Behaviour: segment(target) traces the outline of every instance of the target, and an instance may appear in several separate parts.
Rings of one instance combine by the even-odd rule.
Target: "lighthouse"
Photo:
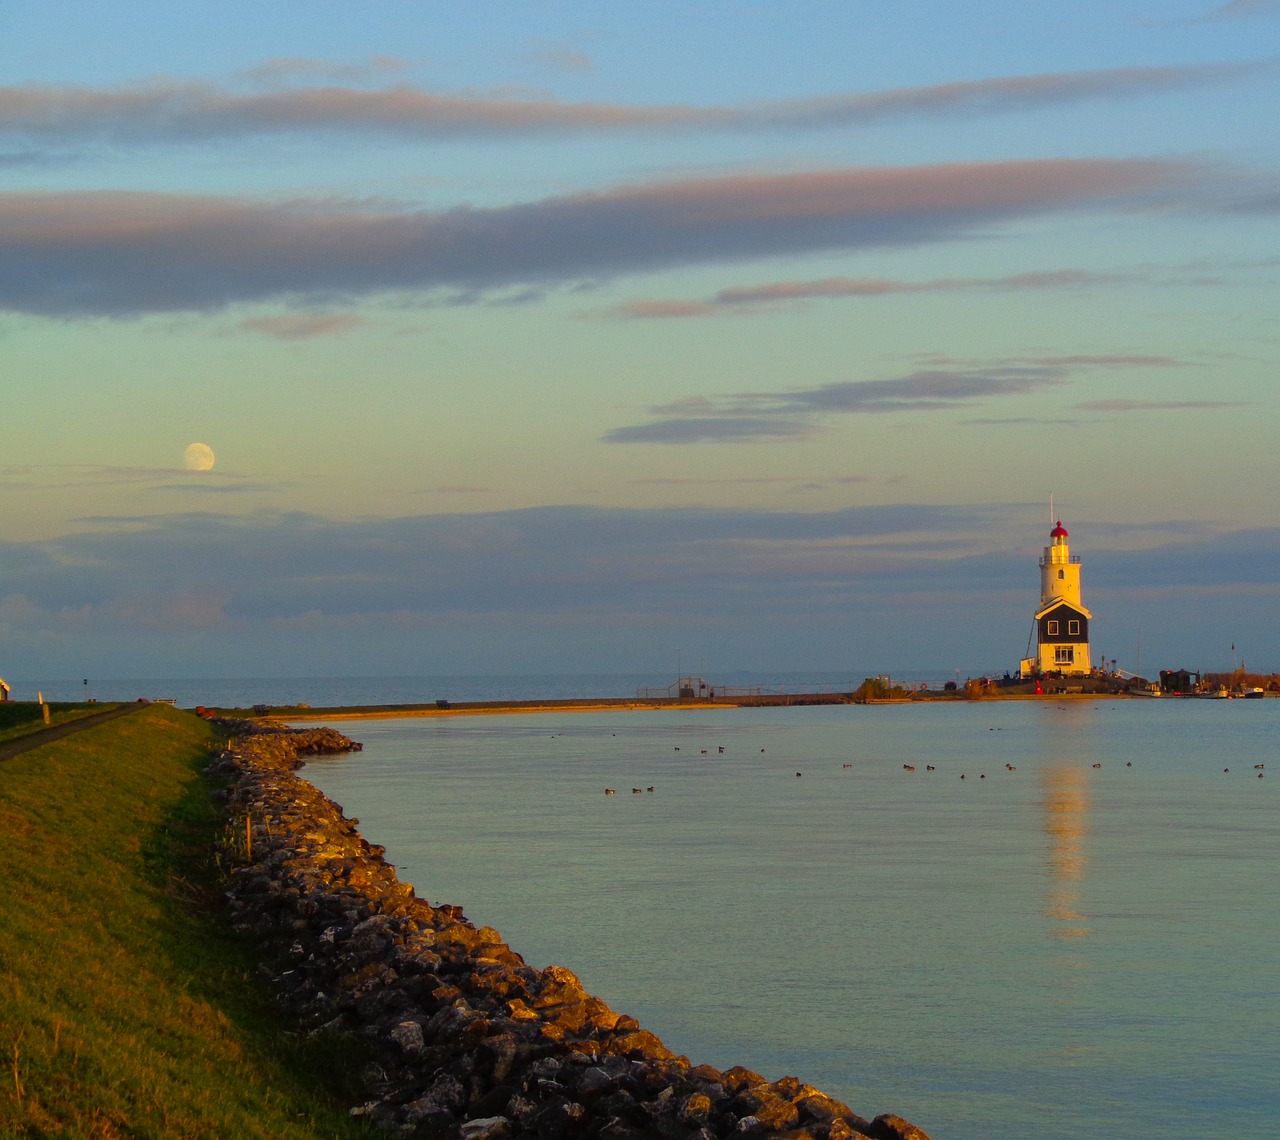
[[[1086,675],[1090,674],[1089,624],[1092,615],[1081,603],[1081,558],[1070,553],[1068,532],[1059,519],[1050,533],[1050,544],[1044,548],[1039,562],[1041,581],[1040,605],[1035,615],[1036,654],[1021,661],[1022,676],[1053,673],[1068,675]]]

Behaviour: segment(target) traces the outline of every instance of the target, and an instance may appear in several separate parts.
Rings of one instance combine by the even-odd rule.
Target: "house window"
[[[1055,648],[1055,664],[1060,665],[1070,665],[1074,663],[1074,646],[1059,646]]]
[[[1049,620],[1046,624],[1046,634],[1050,637],[1055,637],[1059,635],[1059,622],[1056,620]]]
[[[1068,635],[1079,635],[1081,632],[1081,624],[1079,620],[1068,620]]]
[[[1059,569],[1058,574],[1058,580],[1065,580],[1065,572],[1063,569]]]

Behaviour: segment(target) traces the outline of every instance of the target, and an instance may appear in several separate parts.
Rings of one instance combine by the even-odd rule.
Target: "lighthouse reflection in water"
[[[1051,839],[1048,853],[1049,875],[1045,915],[1059,925],[1051,930],[1058,938],[1084,938],[1090,933],[1085,916],[1079,913],[1082,888],[1088,861],[1085,841],[1088,833],[1089,777],[1084,771],[1071,768],[1047,768],[1042,776],[1045,829]]]

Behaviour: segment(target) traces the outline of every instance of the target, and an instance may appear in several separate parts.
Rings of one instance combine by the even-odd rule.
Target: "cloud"
[[[1122,413],[1140,411],[1167,410],[1210,410],[1245,406],[1243,402],[1235,401],[1152,401],[1120,399],[1090,401],[1074,405],[1077,409],[1090,411]]]
[[[225,472],[204,471],[196,472],[183,467],[160,467],[76,464],[44,465],[0,465],[0,479],[11,487],[34,486],[84,487],[102,485],[145,484],[168,479],[197,480],[208,485],[207,480],[228,480],[234,477]]]
[[[1247,62],[1164,67],[1139,67],[993,78],[895,90],[866,95],[843,95],[780,104],[771,113],[778,126],[854,124],[863,125],[905,117],[986,114],[1073,103],[1085,100],[1122,98],[1233,80],[1275,68],[1272,59]]]
[[[833,277],[815,280],[778,282],[722,289],[708,301],[636,300],[598,314],[634,319],[691,318],[723,314],[747,307],[832,298],[875,298],[893,295],[974,291],[1015,292],[1103,287],[1149,280],[1151,275],[1100,273],[1076,269],[1064,269],[1026,273],[993,278],[946,278],[917,282],[877,278]]]
[[[337,84],[246,93],[210,83],[161,80],[109,88],[33,84],[0,87],[0,131],[48,142],[99,140],[137,143],[211,140],[281,132],[377,131],[415,138],[672,130],[767,131],[870,125],[907,118],[1003,113],[1101,99],[1126,98],[1234,80],[1274,68],[1272,60],[1238,63],[1126,68],[993,78],[871,93],[850,93],[733,107],[702,107],[687,105],[632,106],[602,103],[568,103],[503,95],[441,94],[402,84],[371,91]],[[404,66],[401,60],[383,56],[380,62],[344,66],[304,59],[275,59],[243,74],[255,83],[276,83],[297,78],[358,79]],[[567,48],[555,53],[559,66],[589,67],[591,61]]]
[[[986,397],[1019,395],[1049,385],[1063,383],[1063,378],[1052,368],[1006,368],[971,373],[923,372],[892,380],[841,382],[789,393],[750,393],[736,398],[742,407],[764,406],[781,413],[798,414],[817,413],[832,414],[903,412],[944,408]]]
[[[820,279],[772,282],[725,288],[705,300],[639,299],[583,315],[638,320],[686,319],[730,315],[765,307],[789,306],[820,299],[874,299],[892,296],[950,293],[1030,293],[1061,290],[1068,291],[1135,285],[1160,286],[1220,286],[1226,278],[1207,275],[1202,264],[1159,272],[1149,268],[1112,272],[1099,272],[1073,268],[1031,271],[996,277],[950,277],[915,281],[881,278],[829,277]],[[1280,206],[1280,194],[1271,202],[1266,195],[1250,195],[1231,205],[1233,211],[1268,212]],[[1261,261],[1232,268],[1256,269],[1270,267]]]
[[[366,319],[352,314],[304,314],[287,316],[248,318],[240,322],[240,327],[247,331],[256,332],[284,340],[298,340],[345,334],[369,323]]]
[[[8,167],[53,166],[64,164],[72,160],[72,156],[67,153],[53,153],[47,150],[35,149],[11,150],[0,152],[0,168]]]
[[[848,381],[789,391],[736,393],[716,400],[697,396],[649,409],[661,420],[615,429],[602,438],[607,443],[688,443],[806,439],[821,431],[820,420],[835,415],[935,412],[991,398],[1008,398],[1067,383],[1074,370],[1085,368],[1162,368],[1178,366],[1179,362],[1166,356],[1107,354],[1011,358],[987,364],[929,368],[887,380]]]
[[[1132,22],[1141,26],[1159,28],[1179,28],[1203,26],[1280,15],[1280,0],[1230,0],[1198,15],[1183,17],[1149,18],[1136,19]]]
[[[730,477],[726,478],[704,477],[655,477],[634,480],[637,484],[650,485],[689,487],[699,487],[713,485],[748,485],[803,484],[808,487],[822,486],[822,477],[796,476],[762,476],[760,477]],[[833,481],[840,484],[865,483],[874,481],[871,477],[857,475],[836,477]]]
[[[1229,0],[1229,2],[1221,5],[1202,16],[1185,22],[1192,23],[1208,23],[1230,21],[1280,14],[1280,3],[1275,0]]]
[[[125,520],[53,542],[0,545],[0,638],[27,675],[83,676],[422,673],[424,661],[436,672],[634,670],[657,651],[665,662],[674,638],[695,638],[701,647],[744,635],[739,663],[764,653],[774,669],[791,654],[813,666],[816,645],[783,645],[847,628],[846,605],[865,605],[897,567],[899,588],[937,554],[973,551],[982,510],[931,507],[869,508],[825,514],[700,510],[654,511],[559,507],[524,511],[340,521],[300,515],[267,514],[241,519],[208,514]],[[843,636],[834,650],[843,661],[849,648]]]
[[[278,484],[252,483],[241,481],[214,482],[207,479],[198,481],[194,480],[181,483],[155,485],[145,489],[149,492],[170,492],[191,493],[205,495],[232,495],[273,492],[281,490]]]
[[[1023,292],[1057,289],[1073,289],[1131,283],[1136,279],[1133,275],[1094,272],[1075,269],[1064,269],[1026,273],[994,278],[946,278],[920,282],[907,282],[877,279],[833,278],[809,282],[788,282],[744,288],[724,289],[715,296],[716,303],[728,305],[819,297],[880,296],[893,293],[962,292],[968,291]]]
[[[746,416],[739,418],[710,417],[676,419],[615,429],[605,435],[602,441],[612,443],[653,443],[676,444],[707,443],[736,443],[770,441],[803,440],[812,438],[822,431],[817,426],[788,420]]]
[[[981,507],[903,504],[819,512],[698,509],[620,509],[562,506],[513,511],[344,520],[270,512],[248,518],[206,513],[97,521],[91,531],[36,543],[0,542],[0,639],[28,676],[61,667],[53,676],[128,676],[139,660],[154,662],[155,676],[296,675],[414,672],[512,671],[512,661],[546,672],[591,668],[634,670],[684,644],[736,668],[759,661],[764,668],[962,665],[1001,669],[1016,663],[1039,592],[1035,560],[1046,529],[1042,505],[1001,503]],[[1185,613],[1162,650],[1148,624],[1143,648],[1198,660],[1232,628],[1249,628],[1258,644],[1274,644],[1280,631],[1280,530],[1229,533],[1188,520],[1134,528],[1071,525],[1085,559],[1090,604],[1109,645],[1129,643],[1142,614],[1134,598],[1150,594],[1150,614]],[[1212,595],[1215,605],[1188,604]]]
[[[401,57],[376,55],[366,60],[350,63],[341,63],[304,57],[273,57],[254,67],[237,72],[237,77],[256,85],[273,87],[296,80],[324,81],[337,83],[366,81],[406,70],[410,63]]]
[[[964,421],[968,425],[981,426],[1047,425],[1066,426],[1075,425],[1079,423],[1078,419],[1055,417],[1025,417],[979,417],[969,418]]]
[[[1061,356],[1020,357],[1007,358],[1009,363],[1052,368],[1092,367],[1119,367],[1164,368],[1185,367],[1185,362],[1165,355],[1123,354],[1077,354]]]
[[[238,494],[279,489],[276,485],[249,483],[245,477],[223,470],[196,471],[181,467],[156,467],[79,464],[33,465],[0,465],[0,486],[12,492],[54,488],[64,489],[95,488],[106,486],[137,486],[146,492],[157,491],[208,494]]]
[[[638,510],[563,506],[511,511],[343,521],[308,515],[268,513],[246,518],[204,513],[94,521],[92,532],[32,544],[0,543],[0,573],[7,593],[19,594],[46,612],[101,606],[111,599],[128,599],[131,606],[150,596],[222,595],[228,621],[280,619],[312,612],[325,614],[576,609],[580,606],[629,604],[639,611],[661,606],[676,592],[701,581],[739,582],[874,568],[885,555],[898,561],[908,549],[936,552],[964,550],[978,518],[990,518],[989,508],[865,507],[818,514],[705,509]]]
[[[1256,192],[1245,195],[1238,195],[1234,200],[1223,204],[1224,209],[1244,214],[1257,213],[1267,214],[1280,212],[1280,192],[1268,189],[1261,189]]]
[[[687,301],[636,300],[595,315],[620,316],[629,319],[684,319],[723,314],[726,310],[715,303]]]
[[[1154,160],[1048,159],[893,168],[840,168],[789,174],[755,174],[627,186],[501,207],[419,211],[379,202],[296,201],[265,203],[244,199],[132,192],[11,193],[0,196],[0,308],[54,316],[116,315],[204,309],[275,298],[354,296],[405,290],[490,290],[781,254],[915,245],[957,239],[977,230],[1058,210],[1131,206],[1185,191],[1188,180],[1204,171],[1187,164]]]

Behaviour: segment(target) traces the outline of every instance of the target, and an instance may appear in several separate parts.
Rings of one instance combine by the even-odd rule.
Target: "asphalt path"
[[[0,762],[5,760],[133,712],[144,706],[136,703],[128,703],[58,725],[43,728],[13,740],[0,743]]]

